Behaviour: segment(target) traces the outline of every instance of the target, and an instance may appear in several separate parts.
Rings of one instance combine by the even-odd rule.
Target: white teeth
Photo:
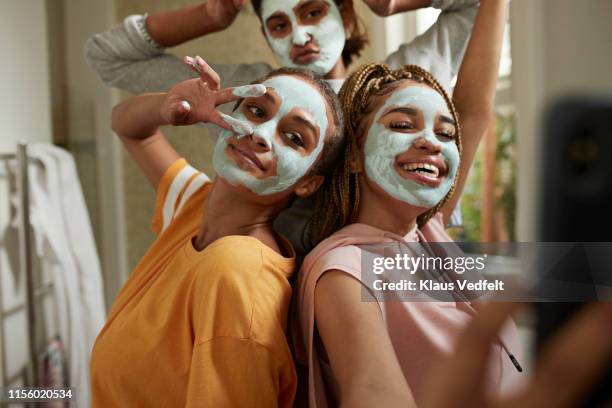
[[[399,166],[406,171],[410,171],[415,173],[437,178],[439,175],[440,171],[435,165],[427,163],[406,163]]]

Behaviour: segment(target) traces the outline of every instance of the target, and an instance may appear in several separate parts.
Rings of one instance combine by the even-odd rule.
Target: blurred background
[[[17,141],[53,143],[68,150],[74,156],[100,257],[106,305],[110,306],[122,284],[154,239],[149,227],[154,205],[154,192],[123,150],[110,128],[110,110],[125,94],[105,87],[85,63],[84,43],[92,34],[107,30],[131,14],[139,14],[194,4],[195,0],[0,0],[0,89],[3,95],[0,99],[0,153],[15,153]],[[539,177],[539,156],[546,154],[546,146],[541,146],[540,115],[549,101],[573,91],[612,91],[612,23],[612,2],[608,0],[512,0],[510,20],[506,35],[497,101],[497,116],[482,144],[462,201],[464,226],[452,232],[457,239],[477,242],[528,241],[535,238],[536,188]],[[171,50],[179,56],[198,55],[216,63],[231,63],[264,61],[274,64],[274,59],[261,34],[259,20],[249,6],[228,30],[189,43]],[[436,10],[430,9],[384,18],[377,17],[357,0],[356,7],[369,32],[370,44],[359,62],[379,60],[429,27],[438,16]],[[192,164],[210,174],[214,174],[210,161],[212,142],[201,128],[174,128],[165,130],[172,143]],[[0,276],[5,284],[2,303],[4,309],[23,294],[10,292],[15,266],[2,251],[10,251],[5,240],[0,242]],[[0,165],[0,227],[10,221],[9,185],[11,181],[5,166]],[[19,329],[6,329],[21,339]]]

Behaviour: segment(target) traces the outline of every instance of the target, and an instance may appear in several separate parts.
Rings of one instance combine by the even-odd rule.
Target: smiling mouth
[[[244,169],[244,167],[257,169],[262,171],[266,171],[261,163],[253,153],[229,143],[230,150],[234,159],[238,165],[240,167]]]
[[[419,162],[405,163],[400,163],[396,162],[395,165],[397,171],[403,178],[410,179],[420,184],[432,187],[438,187],[444,179],[446,175],[444,169],[430,163]]]

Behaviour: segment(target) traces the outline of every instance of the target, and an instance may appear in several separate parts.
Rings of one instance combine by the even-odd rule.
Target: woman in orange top
[[[182,82],[166,93],[144,95],[131,98],[117,106],[113,112],[113,128],[158,193],[153,225],[157,238],[120,291],[93,349],[91,363],[93,407],[177,407],[181,406],[220,407],[291,406],[295,395],[296,376],[290,352],[284,336],[291,290],[288,280],[294,269],[295,253],[288,241],[273,231],[271,222],[296,197],[307,197],[319,187],[329,166],[343,147],[340,109],[335,95],[329,86],[306,71],[291,69],[276,70],[256,85],[220,90],[218,75],[199,57],[185,61],[200,74],[200,78]],[[213,181],[187,164],[168,143],[158,128],[163,125],[191,125],[199,122],[215,123],[227,130],[218,139],[212,158],[217,175]],[[232,117],[220,113],[215,106],[232,101],[239,101]]]

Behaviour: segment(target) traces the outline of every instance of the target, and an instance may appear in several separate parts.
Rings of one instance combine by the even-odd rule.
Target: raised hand
[[[253,130],[249,124],[238,120],[217,110],[218,105],[238,100],[245,97],[253,97],[260,96],[266,93],[266,87],[260,84],[243,86],[232,88],[220,89],[220,79],[218,75],[200,56],[194,58],[186,57],[185,62],[189,67],[198,73],[200,77],[182,82],[170,89],[160,109],[161,116],[167,123],[178,126],[192,125],[199,122],[212,123],[241,135],[251,134]]]
[[[207,15],[215,25],[217,29],[221,30],[230,26],[233,22],[242,8],[243,8],[247,0],[208,0],[205,5],[205,12]]]
[[[363,0],[366,5],[376,14],[384,17],[399,13],[418,9],[428,7],[431,5],[432,0]]]

